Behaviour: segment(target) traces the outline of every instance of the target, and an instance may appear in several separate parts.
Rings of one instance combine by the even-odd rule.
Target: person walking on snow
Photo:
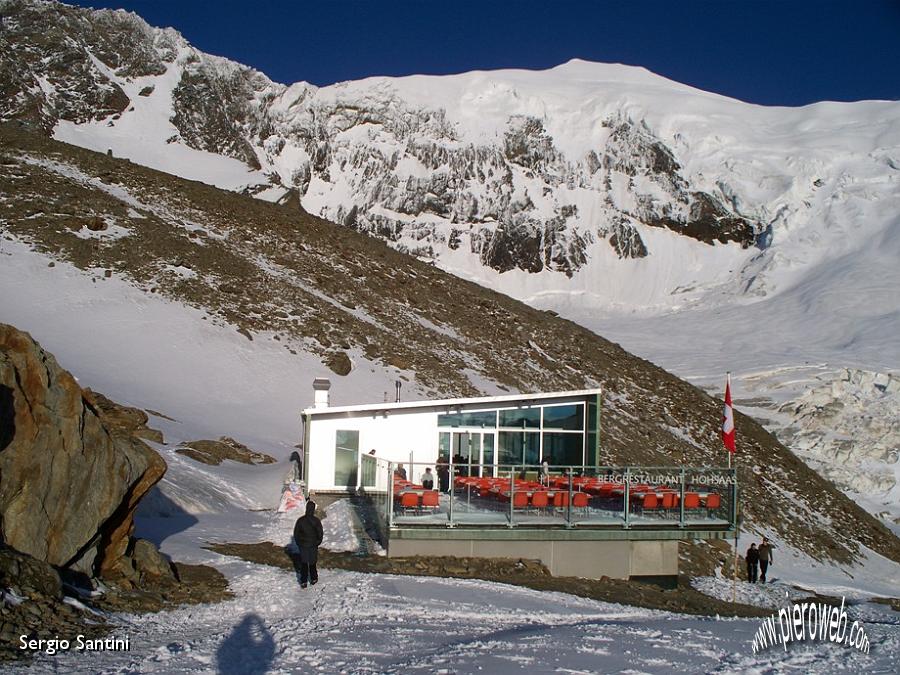
[[[316,504],[308,500],[306,507],[306,513],[297,520],[294,529],[294,539],[299,551],[299,577],[301,588],[307,588],[307,582],[312,585],[317,584],[318,578],[316,566],[317,562],[318,546],[323,542],[323,527],[320,519],[315,516]]]
[[[772,552],[774,547],[765,536],[763,537],[762,542],[758,548],[760,571],[760,583],[766,583],[766,576],[768,567],[773,563],[773,557]]]
[[[747,551],[745,556],[747,569],[747,578],[750,583],[757,583],[758,567],[760,557],[755,543],[751,543],[750,547]]]

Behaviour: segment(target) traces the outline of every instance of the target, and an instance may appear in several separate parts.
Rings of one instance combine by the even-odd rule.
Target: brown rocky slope
[[[719,465],[725,463],[718,432],[722,402],[579,326],[443,272],[372,239],[301,212],[199,184],[43,138],[14,124],[0,126],[0,192],[17,197],[0,203],[0,231],[48,255],[93,272],[102,284],[104,269],[140,288],[204,310],[248,336],[264,330],[274,333],[288,351],[312,353],[343,375],[356,354],[413,375],[421,389],[437,396],[478,394],[475,378],[489,380],[508,390],[531,391],[604,387],[602,447],[605,461],[617,464],[670,465],[674,464]],[[742,451],[740,481],[746,525],[773,530],[797,548],[818,559],[849,563],[860,558],[860,543],[893,560],[900,561],[900,540],[808,467],[754,421],[738,413],[736,423]],[[123,228],[125,237],[84,237],[89,221]]]

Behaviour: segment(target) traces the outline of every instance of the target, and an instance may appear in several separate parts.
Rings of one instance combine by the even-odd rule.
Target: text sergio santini
[[[130,651],[130,638],[126,636],[121,638],[113,637],[90,639],[79,633],[73,641],[57,637],[50,639],[31,639],[26,635],[21,635],[19,639],[20,643],[20,650],[43,651],[48,655],[53,655],[60,651],[67,651],[72,648],[78,651]]]

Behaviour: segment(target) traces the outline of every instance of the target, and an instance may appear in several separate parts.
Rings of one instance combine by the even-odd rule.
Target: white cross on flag
[[[730,374],[726,382],[725,399],[722,430],[722,440],[727,450],[731,453],[735,453],[735,431],[732,402],[730,388]]]

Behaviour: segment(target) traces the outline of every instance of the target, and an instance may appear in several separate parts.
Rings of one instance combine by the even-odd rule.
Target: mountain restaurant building
[[[678,575],[678,541],[689,539],[722,539],[732,537],[737,519],[737,472],[728,467],[650,466],[606,466],[600,451],[601,389],[329,407],[327,379],[315,380],[315,406],[303,411],[304,480],[310,492],[365,493],[378,516],[379,535],[390,557],[417,556],[494,557],[540,560],[552,574],[566,576],[658,579],[672,584]]]
[[[435,466],[440,455],[452,461],[469,475],[498,476],[503,466],[551,464],[577,467],[582,470],[599,466],[599,423],[600,389],[547,393],[328,407],[329,381],[318,377],[314,383],[315,405],[303,411],[304,480],[312,492],[355,491],[362,487],[386,487],[368,474],[368,457],[405,464],[405,468]]]

